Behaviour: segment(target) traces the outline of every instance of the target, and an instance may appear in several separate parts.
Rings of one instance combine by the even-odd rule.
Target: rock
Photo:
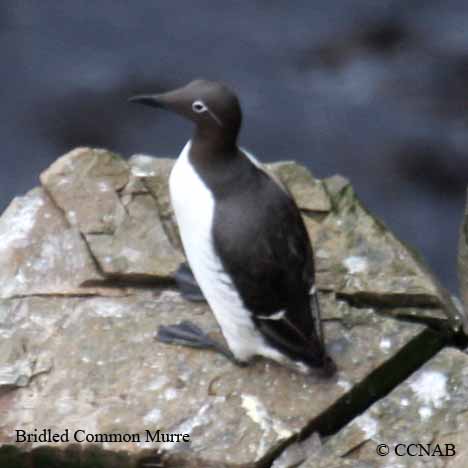
[[[365,462],[375,463],[379,466],[385,462],[389,467],[392,463],[401,467],[446,467],[467,466],[460,464],[462,459],[466,461],[466,434],[468,427],[468,355],[454,349],[444,349],[388,395],[373,405],[364,413],[356,418],[341,431],[326,442],[325,447],[331,454]],[[456,453],[454,457],[428,456],[398,456],[395,452],[396,444],[431,444],[433,451],[438,444],[445,453],[445,444],[454,444]],[[377,444],[385,444],[389,446],[390,453],[384,457],[377,455]],[[400,453],[405,448],[401,447],[396,449]]]
[[[270,171],[286,186],[293,196],[300,209],[315,212],[327,212],[331,210],[331,205],[329,197],[321,181],[313,177],[311,173],[305,167],[300,165],[293,161],[285,161],[266,165],[266,168]]]
[[[119,468],[143,468],[143,465],[138,464],[138,460],[123,452],[116,452],[106,451],[96,445],[90,445],[83,447],[76,445],[70,445],[64,450],[50,446],[40,446],[28,451],[22,450],[19,447],[7,446],[0,447],[0,466],[4,467],[25,468],[53,468],[57,467],[64,468],[78,467],[83,468],[102,468],[106,467]],[[162,466],[166,465],[153,465],[153,467]]]
[[[41,182],[57,204],[63,211],[70,224],[77,227],[84,236],[91,251],[104,275],[135,278],[171,278],[183,260],[181,253],[170,243],[159,215],[157,202],[138,178],[131,173],[128,164],[118,156],[104,150],[95,150],[87,148],[79,148],[63,156],[41,175]]]
[[[100,281],[102,277],[98,271],[78,230],[67,223],[62,214],[54,205],[43,189],[37,187],[24,196],[15,198],[0,218],[0,297],[4,298],[34,294],[51,295],[94,294],[98,293],[109,294],[111,290],[79,287],[86,280]]]
[[[456,329],[463,319],[446,293],[418,256],[400,241],[378,220],[369,213],[358,200],[352,188],[345,179],[335,177],[324,181],[331,198],[334,208],[321,222],[304,215],[315,250],[318,287],[324,290],[332,290],[357,302],[394,306],[417,305],[442,307]]]
[[[140,180],[151,193],[155,199],[159,210],[159,214],[166,233],[171,243],[182,251],[182,246],[173,209],[170,201],[169,186],[169,176],[175,161],[169,158],[156,158],[145,155],[135,155],[130,158],[129,162],[131,169],[132,175]]]
[[[112,235],[98,234],[90,234],[86,235],[87,242],[104,273],[109,274],[139,278],[144,277],[159,277],[163,278],[172,276],[184,258],[169,242],[158,216],[158,207],[154,198],[149,194],[138,194],[125,206],[126,214]]]
[[[127,165],[120,157],[108,151],[85,148],[78,148],[61,157],[45,171],[41,174],[40,179],[42,184],[56,203],[63,211],[68,221],[72,226],[76,226],[83,234],[112,234],[125,216],[125,211],[119,200],[117,192],[125,187],[129,179],[129,173]]]
[[[237,368],[223,357],[210,352],[164,345],[153,339],[158,326],[190,319],[221,340],[219,329],[207,304],[185,302],[168,282],[184,257],[169,199],[168,176],[174,161],[138,155],[126,162],[106,150],[78,149],[62,157],[40,176],[43,186],[14,201],[0,219],[2,299],[0,303],[0,441],[27,450],[32,458],[37,444],[15,444],[15,429],[49,428],[58,432],[67,429],[72,440],[77,429],[90,434],[105,434],[99,458],[123,449],[131,460],[149,453],[149,466],[248,468],[271,464],[276,468],[288,468],[304,461],[304,466],[374,466],[375,461],[355,460],[325,444],[294,443],[301,433],[332,434],[374,402],[389,392],[442,347],[446,338],[428,329],[425,323],[444,323],[451,311],[437,283],[417,257],[361,206],[347,180],[338,176],[320,182],[293,162],[274,164],[270,169],[297,199],[315,247],[318,281],[327,346],[338,367],[338,375],[331,380],[299,375],[262,358],[245,368]],[[159,430],[163,433],[188,433],[190,442],[156,442],[147,436]],[[134,440],[109,441],[112,435],[131,434]],[[49,449],[65,448],[53,443]],[[86,454],[86,444],[79,443]]]
[[[218,328],[207,306],[188,303],[181,299],[178,293],[167,291],[156,297],[153,293],[142,291],[127,297],[115,298],[26,298],[7,301],[0,328],[6,330],[4,343],[23,343],[26,352],[4,356],[0,369],[10,368],[24,361],[53,362],[53,369],[36,377],[26,387],[7,394],[0,403],[8,411],[0,424],[1,441],[14,443],[14,428],[29,430],[43,426],[57,431],[67,427],[71,433],[79,429],[92,433],[121,433],[140,434],[140,443],[118,443],[118,449],[132,452],[151,447],[186,452],[203,460],[230,464],[257,462],[301,430],[374,369],[383,365],[399,350],[420,334],[425,327],[379,316],[374,310],[358,310],[329,296],[323,300],[325,318],[334,318],[325,324],[330,350],[340,369],[337,379],[328,381],[294,374],[288,370],[261,359],[247,368],[237,368],[223,357],[209,352],[165,345],[154,341],[153,335],[159,325],[190,319],[218,335]],[[145,441],[145,431],[160,431],[190,434],[190,444],[158,444]],[[104,443],[102,448],[111,449],[116,444]]]
[[[307,459],[313,459],[318,460],[317,455],[322,451],[322,442],[318,433],[314,433],[304,441],[297,441],[287,447],[274,461],[271,468],[290,468],[299,466]]]
[[[459,279],[461,296],[464,304],[464,314],[466,318],[468,315],[468,195],[467,200],[464,217],[460,230],[459,251],[458,259]],[[468,326],[465,324],[464,332],[468,334]]]
[[[304,463],[300,465],[300,468],[377,468],[383,466],[373,462],[363,461],[359,461],[351,459],[345,459],[337,457],[330,457],[325,456],[318,459],[312,458]]]

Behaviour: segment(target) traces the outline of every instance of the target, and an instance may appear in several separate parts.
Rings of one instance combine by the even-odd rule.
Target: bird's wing
[[[292,358],[304,360],[312,366],[320,367],[325,355],[321,330],[320,311],[316,297],[309,295],[314,279],[313,255],[308,235],[299,211],[291,196],[263,171],[256,166],[251,178],[245,178],[229,195],[217,200],[215,214],[214,243],[222,262],[258,328],[268,342]]]

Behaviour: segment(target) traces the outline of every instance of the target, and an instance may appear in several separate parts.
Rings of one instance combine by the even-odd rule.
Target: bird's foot
[[[184,321],[177,324],[165,326],[160,326],[156,338],[160,342],[168,344],[174,344],[201,349],[209,349],[217,352],[223,355],[236,365],[244,366],[247,364],[236,359],[232,352],[220,343],[213,339],[196,325],[189,321]]]
[[[188,264],[185,261],[178,269],[175,274],[175,280],[178,288],[182,296],[187,300],[194,302],[207,302]]]

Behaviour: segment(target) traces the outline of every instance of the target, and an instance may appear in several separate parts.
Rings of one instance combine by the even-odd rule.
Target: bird
[[[333,375],[338,368],[326,350],[323,334],[319,300],[316,287],[313,251],[300,211],[289,191],[250,153],[237,144],[243,116],[238,96],[224,83],[202,79],[197,79],[177,89],[159,94],[146,94],[130,97],[131,102],[172,111],[194,123],[194,132],[178,157],[169,177],[170,196],[188,264],[220,327],[228,348],[215,340],[190,321],[159,327],[158,339],[163,342],[216,350],[240,366],[249,364],[254,357],[262,356],[303,374]]]

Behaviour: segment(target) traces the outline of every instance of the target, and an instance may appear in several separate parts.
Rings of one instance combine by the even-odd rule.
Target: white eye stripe
[[[197,100],[192,103],[192,110],[197,113],[202,113],[207,111],[208,109],[204,102],[200,100]]]
[[[196,113],[200,114],[206,112],[215,120],[218,125],[222,127],[223,125],[221,121],[208,107],[204,102],[200,100],[197,100],[192,103],[192,110]]]

